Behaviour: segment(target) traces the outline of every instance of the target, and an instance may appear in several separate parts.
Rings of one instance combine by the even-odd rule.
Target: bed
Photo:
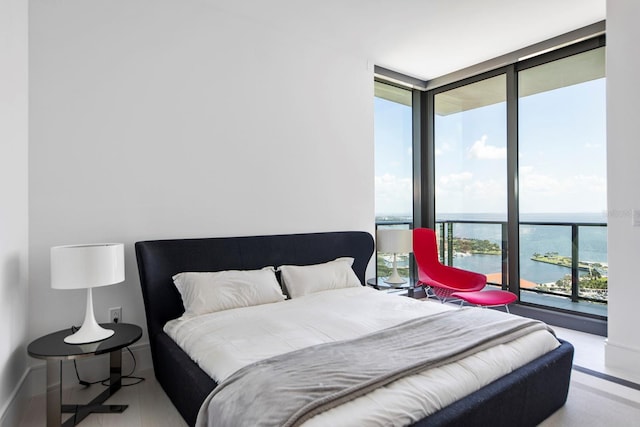
[[[164,328],[185,314],[182,297],[172,280],[176,274],[186,272],[217,272],[229,270],[258,270],[268,266],[297,265],[305,266],[320,264],[344,257],[353,258],[352,270],[359,284],[364,285],[366,268],[373,253],[373,240],[370,234],[363,232],[329,232],[282,235],[143,241],[135,245],[155,376],[188,425],[195,425],[203,404],[219,384],[197,363],[170,336]],[[565,403],[568,391],[573,354],[573,346],[560,340],[556,347],[511,372],[419,419],[413,419],[410,424],[416,426],[487,426],[537,425]],[[371,298],[397,298],[398,305],[403,297],[387,295],[368,289],[352,289],[334,291],[351,293],[357,298],[370,298],[369,291],[378,293]],[[325,298],[320,294],[273,303],[288,309],[294,303],[302,303],[304,298]],[[395,404],[387,402],[387,406],[395,408]],[[423,305],[436,303],[417,303]]]

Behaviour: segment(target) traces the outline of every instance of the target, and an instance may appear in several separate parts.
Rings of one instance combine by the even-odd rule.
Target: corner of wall
[[[640,349],[634,348],[618,343],[612,342],[609,338],[605,343],[605,364],[608,370],[615,371],[617,376],[636,382],[640,382],[640,367],[637,362],[640,358]]]

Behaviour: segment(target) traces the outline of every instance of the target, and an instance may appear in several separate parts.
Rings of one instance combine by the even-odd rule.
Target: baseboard
[[[14,427],[18,425],[21,418],[26,410],[28,401],[31,396],[27,387],[22,387],[26,383],[30,370],[28,367],[24,372],[17,385],[10,395],[8,401],[4,403],[0,409],[1,413],[0,420],[0,427]]]
[[[0,421],[0,427],[14,427],[19,424],[31,398],[46,393],[46,361],[39,361],[28,367],[14,390],[5,406],[1,408]],[[109,363],[108,354],[84,358],[77,360],[78,373],[84,381],[97,381],[109,377]],[[135,369],[133,375],[140,371],[152,369],[152,363],[149,343],[141,343],[128,347],[135,358]],[[64,388],[78,384],[73,361],[64,361],[62,368],[62,379]],[[127,350],[123,348],[122,363],[122,375],[130,374],[134,366],[133,359]]]
[[[610,370],[616,372],[618,376],[631,381],[640,382],[640,367],[638,364],[638,360],[640,360],[640,349],[628,347],[628,346],[617,344],[609,339],[605,341],[605,366],[608,372]]]

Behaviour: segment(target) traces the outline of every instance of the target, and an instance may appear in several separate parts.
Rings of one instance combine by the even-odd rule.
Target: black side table
[[[60,426],[74,426],[84,419],[91,413],[122,413],[129,405],[103,405],[104,401],[110,397],[121,388],[122,368],[122,348],[129,346],[139,340],[142,334],[142,329],[137,325],[121,323],[115,324],[101,324],[104,328],[115,330],[114,335],[102,341],[84,344],[68,344],[63,341],[65,337],[71,334],[71,330],[67,329],[52,333],[37,339],[30,343],[27,349],[30,356],[46,360],[47,392],[46,402],[47,408],[47,427]],[[110,375],[108,388],[86,405],[63,405],[61,400],[62,384],[62,361],[94,356],[106,353],[110,353]],[[75,414],[62,425],[61,416],[63,412]]]
[[[377,278],[371,278],[367,280],[367,285],[379,290],[399,290],[403,289],[406,290],[411,288],[415,285],[412,280],[407,277],[406,282],[399,284],[390,284],[384,281],[385,278],[379,277]]]
[[[416,280],[408,278],[406,282],[401,284],[390,284],[385,282],[383,278],[379,277],[380,278],[371,278],[366,281],[366,284],[378,290],[384,291],[390,294],[405,296],[418,299],[422,299],[428,297],[428,296],[422,287],[415,288]]]

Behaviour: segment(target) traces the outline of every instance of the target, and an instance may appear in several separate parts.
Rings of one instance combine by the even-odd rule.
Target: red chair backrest
[[[417,228],[413,230],[413,250],[414,256],[418,270],[418,280],[423,283],[432,286],[440,286],[450,288],[457,290],[474,291],[482,289],[486,283],[486,276],[482,274],[444,265],[440,262],[438,252],[436,234],[434,230],[426,228]]]
[[[434,230],[426,228],[417,228],[413,230],[413,251],[415,260],[419,270],[429,271],[430,270],[439,268],[441,264],[439,258],[437,245],[436,234]]]

